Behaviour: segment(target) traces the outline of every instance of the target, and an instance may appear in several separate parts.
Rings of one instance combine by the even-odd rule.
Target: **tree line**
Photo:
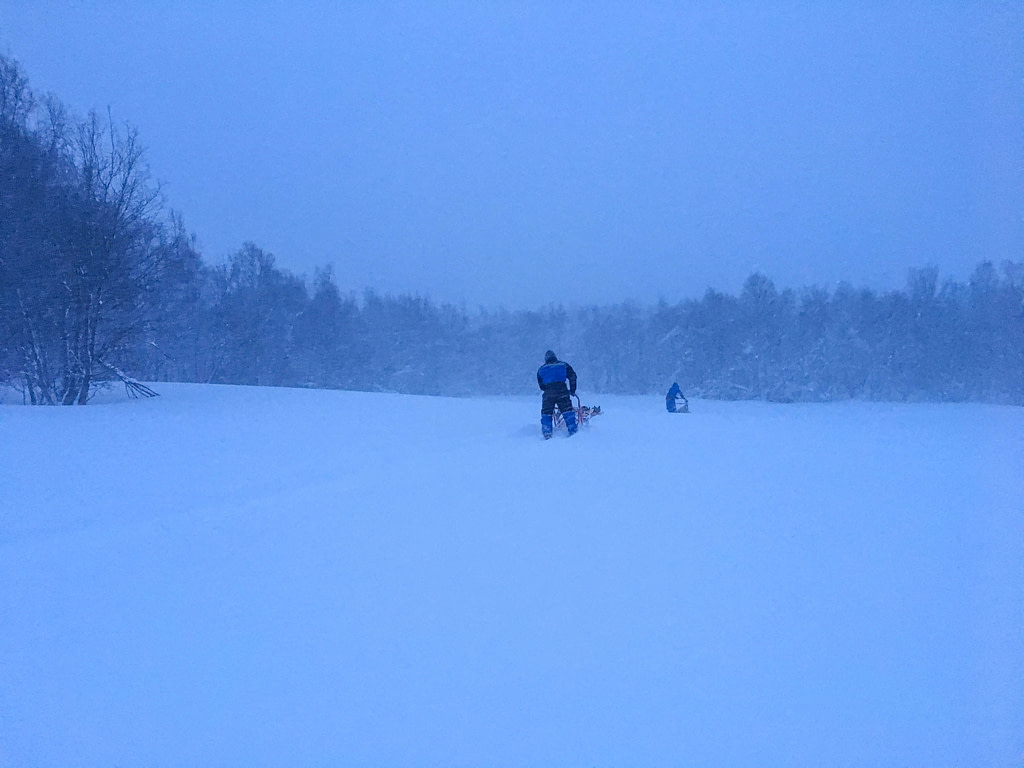
[[[842,399],[977,401],[1024,404],[1024,263],[980,263],[966,283],[942,279],[932,267],[911,271],[904,289],[881,293],[844,284],[828,289],[778,290],[766,275],[752,274],[736,296],[709,289],[702,298],[669,303],[472,312],[417,296],[342,291],[328,267],[305,279],[277,266],[273,255],[248,242],[221,264],[206,263],[179,217],[165,209],[158,187],[149,177],[136,131],[95,113],[75,120],[55,98],[35,95],[16,61],[0,57],[0,382],[20,390],[26,403],[83,405],[99,387],[120,382],[133,394],[148,395],[154,382],[173,381],[356,389],[444,395],[523,394],[535,391],[534,371],[550,347],[578,369],[582,392],[660,393],[677,380],[688,396],[786,401],[824,401]]]

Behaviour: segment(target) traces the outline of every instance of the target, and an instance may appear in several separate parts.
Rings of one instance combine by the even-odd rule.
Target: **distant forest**
[[[843,284],[831,289],[778,290],[766,275],[751,274],[737,297],[711,290],[701,298],[671,303],[475,312],[423,298],[342,291],[326,267],[308,281],[276,266],[274,256],[248,242],[220,266],[205,263],[180,218],[167,210],[147,171],[136,131],[95,113],[74,119],[57,99],[34,94],[17,62],[0,56],[0,380],[34,404],[86,404],[97,388],[120,382],[133,394],[151,395],[153,382],[174,381],[353,389],[441,395],[518,394],[536,392],[534,373],[549,347],[577,368],[582,393],[661,393],[677,380],[689,397],[821,402],[842,399],[967,401],[1024,404],[1024,262],[980,263],[965,284],[941,279],[932,267],[911,271],[904,289],[880,294]]]

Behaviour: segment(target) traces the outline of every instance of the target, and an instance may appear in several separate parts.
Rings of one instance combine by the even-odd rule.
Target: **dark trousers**
[[[544,415],[553,415],[556,406],[560,413],[565,413],[573,408],[570,397],[567,391],[562,392],[543,392],[541,414]]]
[[[551,435],[553,428],[553,415],[555,408],[564,416],[567,429],[570,435],[574,434],[578,427],[570,396],[566,390],[558,392],[544,392],[542,399],[541,419],[542,431],[546,437]]]

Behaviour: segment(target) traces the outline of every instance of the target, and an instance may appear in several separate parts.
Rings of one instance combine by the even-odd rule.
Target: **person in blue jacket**
[[[545,352],[544,364],[538,369],[537,376],[538,384],[542,392],[541,422],[544,439],[551,439],[553,430],[553,416],[556,406],[564,419],[570,436],[575,434],[579,428],[570,397],[576,392],[577,376],[571,365],[558,359],[553,351],[549,350]]]
[[[684,413],[689,412],[687,399],[683,395],[678,384],[674,382],[671,387],[666,396],[666,407],[668,412],[673,413],[679,412]]]

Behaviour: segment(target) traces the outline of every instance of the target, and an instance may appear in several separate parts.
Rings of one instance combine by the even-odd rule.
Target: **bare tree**
[[[28,80],[22,71],[17,61],[0,56],[0,121],[11,124],[24,125],[35,107],[35,98],[29,86]]]
[[[132,389],[138,385],[110,361],[113,354],[130,343],[143,329],[150,303],[146,301],[148,290],[160,282],[161,272],[169,254],[163,237],[165,229],[156,218],[161,209],[159,190],[150,183],[136,131],[128,127],[123,135],[110,119],[103,123],[94,112],[78,127],[74,147],[77,178],[64,208],[65,232],[71,235],[61,241],[63,313],[60,401],[65,404],[85,404],[95,381],[116,376]]]
[[[136,131],[93,113],[77,125],[54,97],[36,101],[16,63],[0,56],[0,376],[19,385],[31,403],[85,404],[98,383],[121,379],[132,394],[150,393],[124,369],[125,353],[161,308],[161,294],[181,253],[181,232],[163,222],[160,189],[151,182]]]

